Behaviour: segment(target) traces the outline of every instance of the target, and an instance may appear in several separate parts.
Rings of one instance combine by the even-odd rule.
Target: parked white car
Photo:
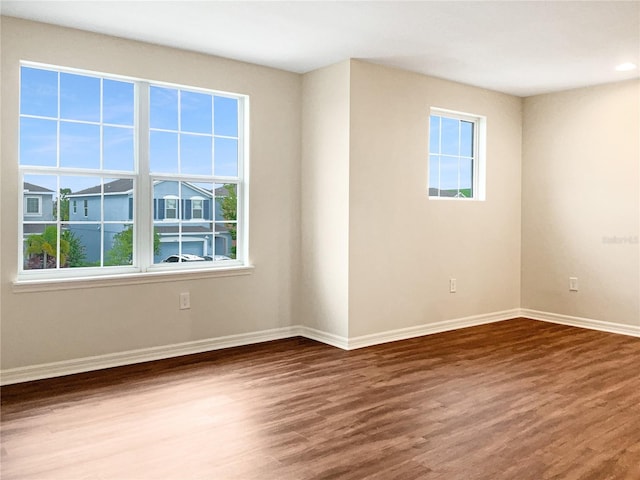
[[[183,254],[179,255],[175,254],[166,258],[163,262],[172,263],[184,262],[205,261],[205,258],[196,255],[190,254]]]

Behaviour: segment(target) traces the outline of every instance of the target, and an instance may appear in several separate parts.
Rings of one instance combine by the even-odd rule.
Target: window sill
[[[469,202],[482,202],[486,199],[482,198],[474,197],[470,198],[468,197],[464,198],[458,197],[433,197],[429,196],[428,199],[430,200],[439,201],[452,202],[450,201]]]
[[[13,284],[13,293],[23,293],[79,289],[122,286],[127,285],[137,285],[188,280],[196,280],[223,277],[249,275],[253,273],[254,265],[239,266],[211,269],[196,269],[173,271],[157,271],[153,272],[95,276],[89,277],[75,277],[51,279],[16,280]]]

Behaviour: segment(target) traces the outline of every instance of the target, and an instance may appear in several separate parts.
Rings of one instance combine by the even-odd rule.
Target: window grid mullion
[[[442,117],[438,115],[438,122],[439,126],[438,139],[439,143],[438,148],[438,196],[440,198],[442,189],[441,190],[442,166]]]
[[[149,149],[150,135],[150,92],[150,86],[148,82],[136,82],[134,88],[136,104],[135,133],[136,150],[137,154],[135,163],[137,176],[133,191],[134,199],[133,225],[136,249],[134,249],[134,265],[138,265],[141,271],[146,271],[153,262],[154,248],[153,187],[153,180],[149,173],[150,169]]]
[[[461,151],[462,125],[462,121],[458,120],[458,140],[457,171],[457,187],[458,193],[455,195],[457,196],[461,195]]]

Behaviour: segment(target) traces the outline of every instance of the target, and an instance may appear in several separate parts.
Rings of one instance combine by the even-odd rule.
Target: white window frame
[[[83,216],[86,218],[88,218],[88,200],[86,199],[84,199],[83,208]]]
[[[30,195],[26,195],[25,198],[25,211],[24,216],[41,216],[42,214],[42,197],[40,196]],[[37,211],[35,212],[29,212],[28,205],[29,207],[29,200],[34,200],[34,198],[37,202]]]
[[[20,183],[26,175],[81,175],[99,177],[103,179],[134,178],[134,218],[130,223],[134,225],[134,248],[132,266],[85,267],[32,270],[24,269],[23,252],[23,223],[29,223],[24,220],[23,204],[24,190],[19,188],[20,196],[18,262],[18,274],[14,283],[17,287],[24,286],[26,291],[57,289],[61,280],[67,285],[69,280],[98,285],[109,284],[125,276],[132,279],[131,283],[145,283],[149,281],[163,281],[175,275],[210,276],[244,275],[253,269],[249,262],[248,241],[249,127],[248,123],[249,107],[249,97],[246,95],[153,81],[130,77],[32,62],[22,61],[21,66],[130,82],[134,83],[135,112],[134,117],[135,171],[131,172],[50,167],[18,165]],[[160,86],[233,98],[238,101],[238,177],[161,174],[152,174],[149,170],[149,85]],[[238,199],[237,218],[238,230],[236,245],[237,259],[219,264],[212,262],[201,262],[170,264],[153,264],[153,185],[156,180],[203,182],[215,184],[237,183]],[[58,212],[57,218],[50,222],[57,224],[60,232],[63,223]],[[88,217],[87,204],[84,213]],[[180,201],[177,205],[179,217]],[[36,285],[44,285],[41,289]]]
[[[168,195],[163,197],[164,203],[164,221],[174,221],[179,219],[180,215],[179,201],[179,197],[172,195]],[[171,210],[176,214],[173,216],[168,216],[167,212]],[[169,207],[169,201],[174,202],[175,206],[170,208]]]
[[[428,148],[427,183],[427,192],[429,200],[462,201],[486,201],[486,117],[484,116],[436,107],[431,107],[429,114]],[[431,154],[442,156],[442,153],[431,152],[430,120],[431,116],[437,116],[473,123],[473,150],[472,154],[473,164],[473,169],[472,188],[474,193],[472,197],[454,197],[436,196],[430,194],[430,164],[432,160]]]
[[[191,220],[203,220],[204,218],[204,203],[205,199],[202,197],[192,197],[191,199],[190,197],[191,203]],[[200,214],[197,218],[194,213],[194,212],[198,210],[200,211]],[[195,202],[199,202],[200,206],[197,210],[195,204]],[[212,196],[213,199],[216,196]],[[215,208],[215,204],[213,207]]]
[[[75,200],[72,201],[73,210],[73,214],[77,214],[77,201]]]

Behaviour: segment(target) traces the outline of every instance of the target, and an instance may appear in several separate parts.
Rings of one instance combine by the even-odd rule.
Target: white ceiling
[[[504,1],[500,2],[434,1],[259,1],[26,1],[2,0],[0,8],[3,14],[211,54],[302,73],[350,58],[356,58],[522,96],[639,77],[639,70],[618,73],[613,67],[624,62],[640,63],[640,1]]]

